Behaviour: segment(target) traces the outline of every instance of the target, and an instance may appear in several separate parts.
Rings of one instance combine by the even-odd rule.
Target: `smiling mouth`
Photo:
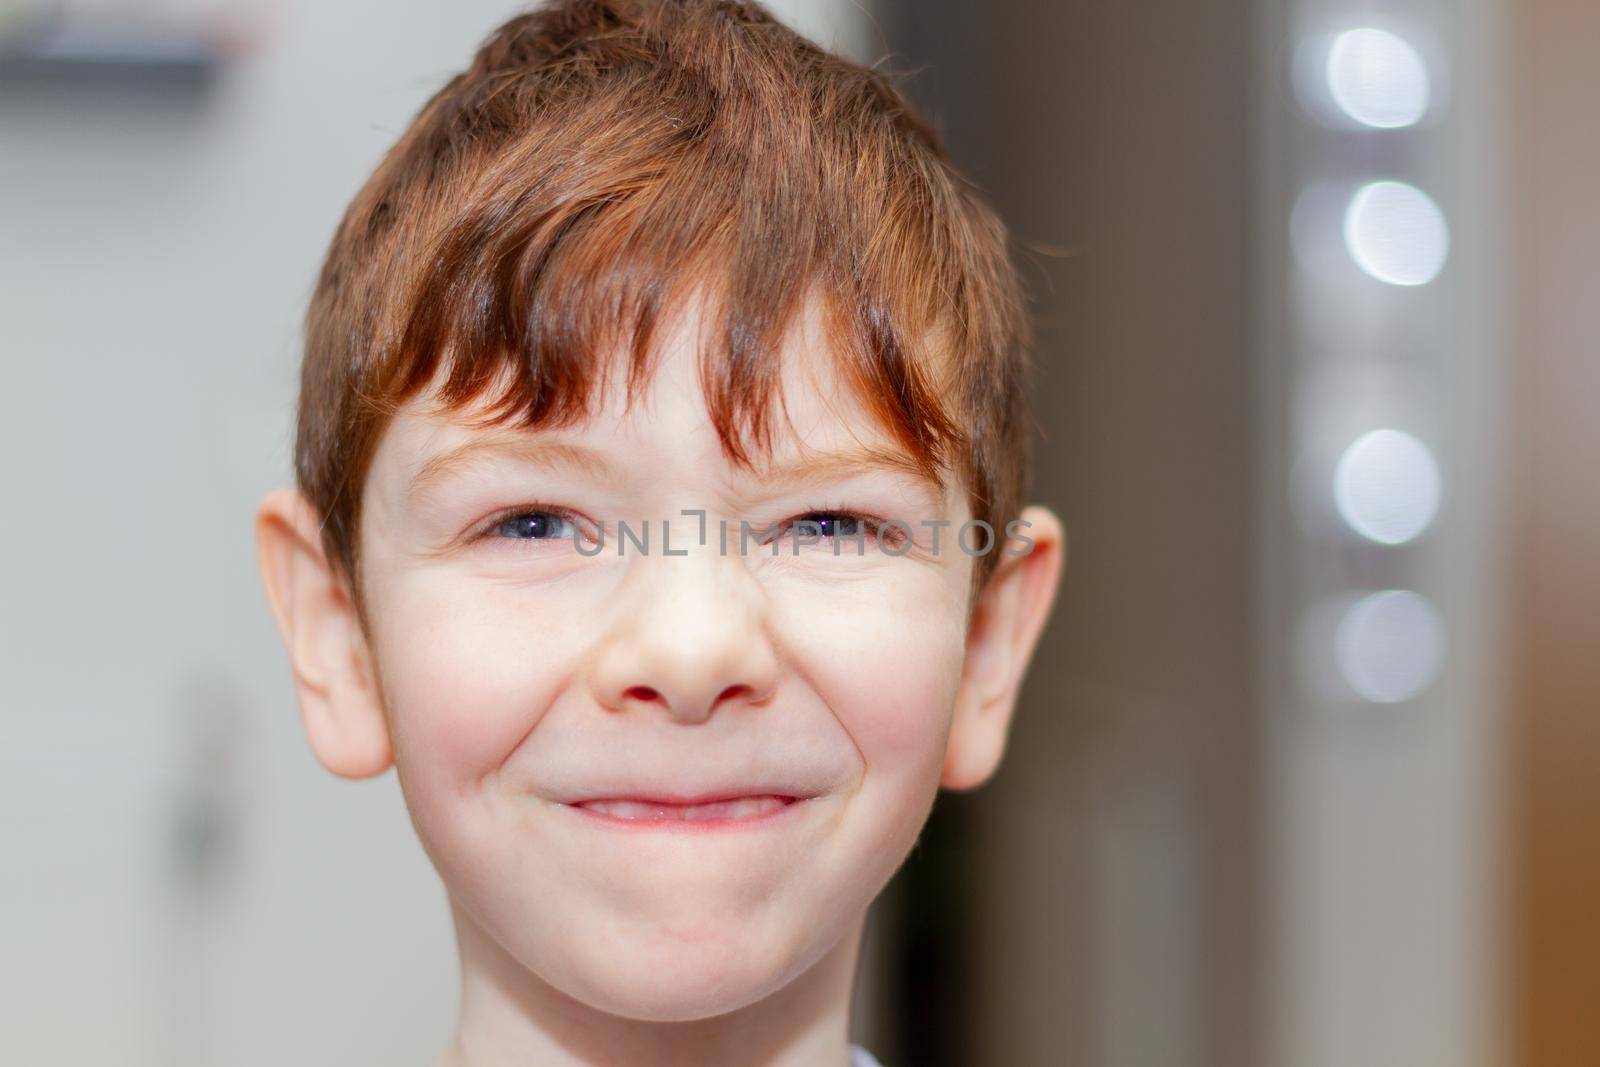
[[[673,826],[705,828],[749,824],[768,819],[785,811],[801,798],[787,795],[760,794],[684,802],[649,798],[618,797],[590,799],[574,802],[571,806],[589,814],[609,820],[639,826]]]

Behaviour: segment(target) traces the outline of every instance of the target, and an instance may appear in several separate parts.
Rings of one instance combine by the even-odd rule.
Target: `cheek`
[[[925,575],[909,574],[903,579],[884,579],[845,597],[826,614],[827,625],[784,629],[791,654],[860,751],[870,776],[882,786],[893,778],[909,788],[939,772],[961,673],[965,644],[964,617],[949,588]],[[783,605],[787,618],[805,617],[800,605]]]
[[[558,598],[467,582],[443,572],[410,576],[389,587],[378,609],[377,659],[394,741],[397,769],[408,794],[426,806],[430,798],[472,793],[476,783],[496,770],[535,726],[572,677],[584,640],[568,620],[583,618],[582,613],[564,610]]]

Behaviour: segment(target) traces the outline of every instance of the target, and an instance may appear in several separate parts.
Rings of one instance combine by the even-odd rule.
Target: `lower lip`
[[[694,804],[672,804],[644,801],[622,800],[570,804],[566,806],[596,822],[620,829],[699,833],[762,828],[771,826],[804,803],[801,797],[751,796]]]

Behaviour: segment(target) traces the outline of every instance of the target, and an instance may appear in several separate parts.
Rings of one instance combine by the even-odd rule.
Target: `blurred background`
[[[896,73],[1018,235],[1040,333],[1034,406],[1044,432],[1033,495],[1061,513],[1072,539],[1066,582],[999,779],[977,795],[941,797],[924,838],[874,914],[859,992],[857,1035],[894,1067],[1001,1064],[1100,1067],[1579,1067],[1600,1057],[1600,357],[1600,7],[1591,0],[791,0],[771,7],[821,42]],[[360,785],[331,779],[309,755],[255,571],[250,515],[262,492],[287,480],[301,314],[342,207],[413,113],[516,5],[498,0],[3,0],[0,4],[0,350],[3,366],[0,646],[0,1061],[32,1065],[393,1064],[430,1062],[453,1023],[455,963],[442,892],[412,835],[392,775]]]

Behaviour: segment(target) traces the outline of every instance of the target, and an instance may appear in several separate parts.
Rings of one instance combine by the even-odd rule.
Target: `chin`
[[[570,987],[563,991],[594,1008],[616,1016],[651,1022],[689,1022],[728,1014],[764,999],[794,979],[812,960],[773,944],[770,937],[725,926],[711,935],[654,931],[631,938],[614,939],[603,953],[599,941],[591,943],[596,951],[577,961]]]
[[[635,982],[623,981],[611,983],[605,988],[592,990],[593,996],[582,998],[593,1008],[615,1016],[643,1022],[680,1023],[694,1022],[730,1014],[759,1001],[776,989],[753,988],[737,978],[727,975],[687,976],[675,971],[671,976],[674,983],[688,977],[679,988],[667,989],[658,984],[641,987]]]
[[[578,989],[568,991],[591,1007],[616,1016],[648,1022],[690,1022],[728,1014],[753,1004],[781,988],[791,976],[784,968],[753,966],[753,961],[733,959],[709,960],[688,956],[665,968],[624,970],[611,961],[604,972],[584,975]]]

